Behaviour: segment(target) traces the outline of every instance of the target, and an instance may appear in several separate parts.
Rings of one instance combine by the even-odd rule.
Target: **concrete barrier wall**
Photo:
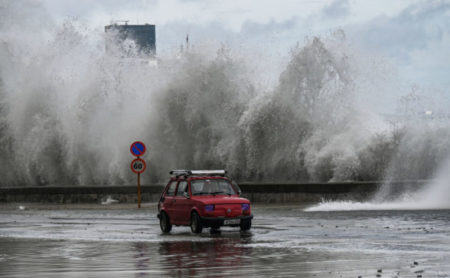
[[[351,182],[329,183],[304,183],[300,184],[288,183],[247,183],[240,184],[244,197],[248,198],[253,202],[276,203],[296,203],[300,202],[304,203],[315,202],[325,199],[330,200],[364,200],[371,197],[383,182]],[[100,203],[106,201],[108,198],[116,200],[122,203],[133,203],[137,202],[137,186],[45,186],[40,187],[22,187],[0,188],[0,202],[17,202],[30,203],[34,202],[49,203]],[[141,198],[142,202],[156,202],[159,198],[164,186],[163,184],[141,185]],[[400,182],[393,182],[391,186],[398,191],[417,188],[424,184],[424,181],[402,181]]]
[[[58,203],[100,203],[106,201],[108,198],[116,200],[122,203],[128,203],[137,202],[137,186],[63,186],[59,187],[53,186],[48,186],[44,187],[27,187],[5,188],[0,188],[0,202],[29,202]],[[141,187],[141,202],[156,202],[163,189],[163,185],[146,185]]]
[[[380,182],[356,183],[344,182],[346,183],[315,183],[293,184],[288,183],[278,184],[255,184],[247,183],[239,184],[243,192],[243,196],[249,199],[253,202],[276,203],[313,203],[318,202],[324,199],[327,200],[350,200],[364,200],[369,198],[380,187]]]

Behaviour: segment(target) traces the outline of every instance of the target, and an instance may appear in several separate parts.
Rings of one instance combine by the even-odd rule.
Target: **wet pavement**
[[[222,228],[221,234],[210,234],[207,229],[200,235],[191,234],[189,227],[174,227],[170,234],[161,234],[154,204],[146,204],[139,210],[133,205],[35,205],[8,204],[0,206],[0,277],[159,277],[164,276],[187,277],[191,276],[204,277],[359,277],[450,277],[450,210],[370,211],[304,211],[305,207],[292,205],[276,206],[254,206],[253,211],[255,218],[250,232],[241,232],[234,228]]]

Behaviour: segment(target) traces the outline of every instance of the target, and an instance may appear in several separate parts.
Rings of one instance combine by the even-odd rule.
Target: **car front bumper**
[[[253,219],[253,215],[244,215],[246,216],[232,217],[234,218],[216,217],[204,217],[200,216],[201,223],[203,227],[211,227],[230,226],[239,226],[242,220],[249,220]],[[225,222],[229,220],[241,220],[236,223],[228,224]]]

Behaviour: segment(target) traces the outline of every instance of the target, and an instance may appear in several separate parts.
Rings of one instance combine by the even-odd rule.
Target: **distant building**
[[[120,54],[123,56],[131,56],[131,53],[135,53],[141,56],[144,55],[155,56],[156,52],[155,25],[146,24],[142,25],[128,25],[126,21],[125,24],[114,24],[105,26],[105,32],[110,33],[114,35],[114,40],[107,40],[106,45],[106,51],[110,53],[113,48],[110,44],[117,43],[119,51],[124,52]],[[129,45],[130,41],[134,43],[133,46]]]

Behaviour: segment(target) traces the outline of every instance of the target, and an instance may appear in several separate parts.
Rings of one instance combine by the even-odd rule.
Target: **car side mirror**
[[[239,188],[238,193],[238,195],[241,196],[242,192]]]
[[[185,198],[189,199],[190,197],[188,193],[189,192],[184,192],[183,195]]]

